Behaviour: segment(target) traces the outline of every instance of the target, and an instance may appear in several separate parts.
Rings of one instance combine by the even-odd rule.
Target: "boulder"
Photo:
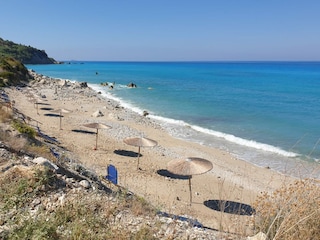
[[[64,87],[65,86],[67,86],[67,81],[65,80],[61,80],[60,85]]]
[[[79,88],[87,88],[88,87],[87,82],[75,82],[73,85],[73,87],[74,89]]]
[[[132,88],[136,88],[137,86],[137,85],[131,82],[131,83],[128,84],[127,87]]]
[[[146,116],[150,114],[148,112],[144,110],[143,112],[143,116]]]
[[[88,87],[87,82],[81,82],[80,85],[81,88],[87,88]]]
[[[94,117],[101,117],[105,115],[99,110],[98,110],[91,115]]]
[[[79,182],[80,186],[81,186],[86,189],[89,189],[91,186],[90,182],[86,180],[82,180]]]
[[[54,170],[58,170],[59,168],[59,167],[47,159],[42,157],[38,157],[38,158],[33,159],[33,162],[39,165],[42,165],[50,168]]]

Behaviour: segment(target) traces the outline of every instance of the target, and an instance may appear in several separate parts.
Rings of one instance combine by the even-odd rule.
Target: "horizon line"
[[[320,60],[55,60],[58,62],[131,62],[152,63],[162,63],[160,62],[166,63],[164,62],[170,63],[168,62],[177,63],[197,63],[195,62],[203,63],[207,62],[208,63],[212,62],[213,63],[226,63],[224,62],[231,63],[245,63],[264,62],[266,63],[271,62],[286,62],[299,63],[297,62],[313,63],[320,62]]]

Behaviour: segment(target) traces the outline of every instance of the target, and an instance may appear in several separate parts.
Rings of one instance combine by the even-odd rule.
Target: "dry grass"
[[[32,216],[29,212],[30,205],[35,198],[42,199],[63,190],[59,182],[61,182],[51,170],[41,167],[30,168],[24,167],[14,167],[0,177],[0,182],[1,186],[0,193],[0,220],[1,225],[5,224],[10,227],[10,231],[5,231],[0,234],[0,239],[106,239],[156,239],[152,237],[155,232],[159,230],[160,224],[158,227],[145,225],[132,232],[118,222],[126,219],[126,215],[130,215],[133,219],[137,216],[148,216],[152,218],[155,214],[154,210],[144,199],[122,192],[113,197],[100,191],[82,192],[66,195],[64,203],[49,210],[44,204],[44,200],[40,201],[42,205]],[[123,217],[117,219],[118,214]],[[112,202],[109,198],[113,198]]]
[[[6,123],[23,135],[21,136],[17,136],[13,137],[10,131],[5,131],[0,127],[0,141],[6,142],[13,150],[18,151],[22,151],[30,153],[35,156],[41,156],[48,159],[52,161],[56,161],[53,155],[52,155],[48,146],[35,139],[36,133],[34,129],[21,121],[13,118],[12,112],[4,108],[0,108],[0,123]]]
[[[47,145],[41,144],[38,145],[34,144],[28,144],[25,146],[25,150],[30,153],[31,153],[35,156],[40,156],[45,158],[53,162],[57,162],[57,160],[50,151],[50,149]]]
[[[320,184],[314,180],[307,179],[295,181],[297,182],[288,186],[284,186],[271,194],[263,193],[257,200],[254,205],[257,213],[254,224],[257,230],[267,234],[268,239],[280,239],[291,240],[302,239],[307,240],[320,239],[320,227],[319,223],[320,215]]]
[[[43,169],[35,168],[31,169],[27,167],[21,166],[15,166],[1,176],[0,181],[1,188],[0,191],[0,206],[1,212],[13,208],[18,209],[26,205],[32,201],[34,197],[42,193],[41,187],[45,184],[45,185],[50,184],[49,181],[53,175],[48,169]]]
[[[11,120],[12,119],[12,115],[11,110],[10,110],[6,107],[2,105],[1,104],[0,102],[0,123],[5,123]]]

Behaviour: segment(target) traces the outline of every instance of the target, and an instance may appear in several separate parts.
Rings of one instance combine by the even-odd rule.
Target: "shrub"
[[[266,193],[262,193],[255,203],[254,206],[257,213],[254,224],[257,230],[266,233],[268,239],[283,239],[287,240],[302,239],[306,240],[319,239],[320,229],[319,221],[320,217],[320,187],[319,182],[315,182],[315,180],[307,179],[302,180],[297,180],[295,183],[288,186],[284,186],[271,194]]]
[[[38,195],[42,193],[42,186],[52,186],[53,180],[53,174],[51,170],[47,168],[40,169],[28,170],[22,167],[14,167],[8,172],[0,178],[0,183],[1,187],[0,192],[0,202],[5,203],[1,206],[5,209],[12,208],[12,207],[19,208],[25,204],[33,200],[34,196]]]
[[[30,138],[34,138],[36,135],[36,130],[31,127],[27,125],[16,119],[12,121],[12,127],[18,131],[23,134],[25,134]]]

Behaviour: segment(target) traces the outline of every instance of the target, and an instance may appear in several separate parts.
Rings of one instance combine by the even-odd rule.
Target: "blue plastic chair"
[[[112,183],[116,185],[118,184],[118,175],[116,167],[113,165],[108,165],[107,168],[107,172],[106,179]]]

